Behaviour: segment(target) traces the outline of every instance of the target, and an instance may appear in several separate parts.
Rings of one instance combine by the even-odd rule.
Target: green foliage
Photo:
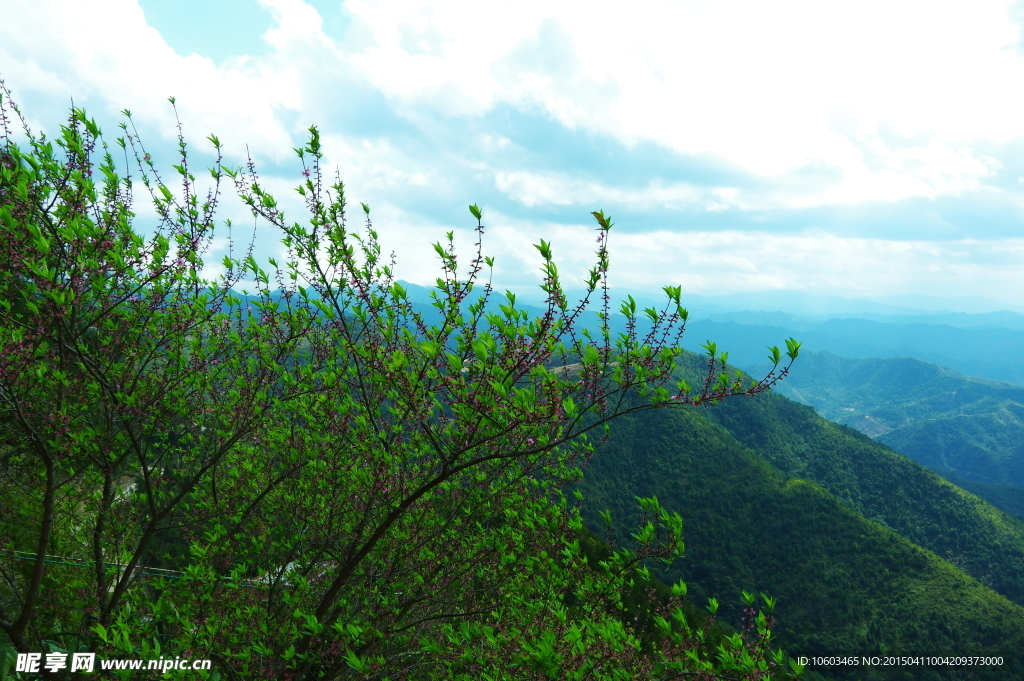
[[[323,180],[320,134],[314,126],[299,155],[305,180],[297,189],[311,215],[305,225],[288,220],[253,168],[214,167],[206,199],[189,168],[187,145],[179,135],[178,193],[164,182],[128,118],[118,142],[153,202],[161,223],[148,241],[132,229],[131,176],[120,177],[95,124],[75,108],[55,145],[26,129],[27,151],[13,141],[4,102],[0,238],[8,268],[0,279],[0,571],[0,629],[17,652],[89,650],[108,657],[211,657],[217,667],[203,678],[339,679],[344,678],[663,678],[681,674],[740,680],[779,676],[784,659],[771,651],[774,601],[758,612],[746,602],[741,630],[726,635],[683,601],[684,586],[658,598],[645,561],[669,566],[682,552],[682,519],[649,494],[642,499],[635,547],[592,560],[581,541],[582,521],[559,494],[594,449],[588,434],[622,416],[661,407],[689,407],[764,391],[781,376],[775,368],[758,384],[732,377],[713,356],[693,389],[671,390],[684,317],[676,288],[642,335],[631,304],[621,334],[604,324],[594,340],[574,327],[598,288],[607,320],[608,216],[596,212],[600,242],[585,299],[569,304],[548,243],[540,243],[547,306],[538,318],[516,308],[514,296],[494,311],[482,248],[482,210],[471,205],[478,238],[474,260],[460,264],[451,233],[435,247],[442,274],[433,293],[434,322],[419,313],[384,259],[365,203],[363,229],[347,226],[345,186]],[[225,275],[214,283],[199,276],[214,233],[220,182],[229,179],[250,210],[279,230],[288,255],[266,271],[251,255],[224,258]],[[257,281],[255,294],[236,295],[232,287],[247,276]]]

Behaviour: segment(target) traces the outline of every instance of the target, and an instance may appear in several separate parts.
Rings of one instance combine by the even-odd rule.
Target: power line
[[[134,573],[147,576],[162,577],[179,580],[184,578],[186,573],[182,571],[143,566],[135,567]],[[92,567],[92,564],[68,557],[45,554],[44,562],[48,563],[66,565],[77,567]],[[37,561],[37,555],[22,551],[13,551],[13,557],[26,560]],[[262,584],[257,580],[240,580],[239,585],[251,588],[267,587],[266,583]],[[110,567],[127,568],[124,564],[110,563]],[[230,577],[223,577],[223,581],[231,581]]]

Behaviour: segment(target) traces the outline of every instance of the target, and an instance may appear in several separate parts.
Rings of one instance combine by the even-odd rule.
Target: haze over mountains
[[[682,346],[698,353],[703,342],[713,340],[720,350],[729,351],[730,363],[753,372],[766,361],[766,346],[781,345],[786,337],[794,337],[803,343],[804,351],[825,351],[852,358],[912,357],[949,368],[964,375],[1011,382],[1024,386],[1024,307],[1015,307],[983,298],[933,298],[925,296],[895,296],[882,301],[815,295],[789,291],[713,296],[683,295],[682,303],[691,314]],[[664,308],[665,296],[659,292],[641,292],[624,289],[611,289],[612,330],[621,331],[625,327],[618,312],[620,300],[631,294],[641,307]],[[518,304],[537,313],[544,300],[539,288],[516,292]],[[403,282],[414,302],[427,305],[431,301],[428,288]],[[600,300],[597,292],[581,324],[596,327]],[[583,291],[566,291],[571,302],[578,300]],[[503,292],[495,291],[495,298],[501,301]],[[805,371],[798,362],[795,372]]]
[[[765,346],[778,344],[791,335],[801,341],[805,351],[825,351],[853,358],[912,357],[943,366],[965,375],[1024,384],[1024,308],[1010,309],[1000,302],[979,298],[943,299],[922,296],[896,297],[887,302],[785,292],[706,297],[684,295],[683,302],[692,315],[683,346],[696,351],[705,340],[714,340],[720,349],[729,351],[732,362],[743,369],[758,367],[765,362]],[[648,296],[637,301],[650,304],[662,302],[657,297]],[[808,371],[799,364],[794,371]]]

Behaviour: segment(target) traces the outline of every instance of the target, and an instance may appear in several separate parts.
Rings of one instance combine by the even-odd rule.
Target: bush
[[[492,303],[481,210],[471,205],[478,237],[474,259],[463,271],[449,237],[434,247],[442,267],[429,312],[413,304],[381,252],[365,203],[363,230],[348,227],[344,185],[324,181],[318,131],[299,152],[309,224],[289,223],[254,171],[221,166],[220,143],[208,193],[200,193],[179,133],[180,196],[169,190],[127,117],[117,144],[154,202],[161,223],[148,240],[132,229],[132,173],[121,175],[95,123],[77,108],[54,141],[30,133],[24,151],[12,141],[11,119],[21,115],[3,88],[4,142],[0,167],[0,239],[5,265],[0,281],[0,419],[2,429],[0,626],[15,651],[99,652],[100,656],[212,658],[215,666],[201,678],[345,678],[761,678],[778,673],[781,657],[769,652],[772,616],[751,611],[745,631],[708,643],[709,621],[695,621],[678,584],[670,598],[651,601],[645,617],[654,637],[628,617],[628,595],[650,579],[643,562],[681,553],[682,520],[647,498],[635,549],[610,552],[604,560],[586,560],[579,514],[561,495],[616,416],[640,410],[694,406],[766,390],[789,369],[775,370],[756,385],[730,378],[711,344],[705,384],[696,389],[672,379],[686,317],[678,287],[666,287],[666,309],[638,311],[632,299],[622,305],[627,331],[611,333],[607,283],[609,218],[596,211],[599,246],[583,300],[569,305],[549,245],[542,241],[545,311],[535,318],[517,307],[514,294]],[[251,210],[281,230],[289,259],[267,272],[249,254],[224,257],[225,276],[207,282],[199,274],[213,238],[221,184],[229,179]],[[592,297],[600,297],[602,327],[593,334],[579,323]],[[256,279],[258,291],[240,296],[234,288],[247,276]]]

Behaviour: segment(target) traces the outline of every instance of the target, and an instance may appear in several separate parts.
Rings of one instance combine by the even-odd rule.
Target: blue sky
[[[226,141],[229,164],[242,163],[247,146],[294,220],[303,214],[293,190],[300,172],[293,154],[311,123],[321,127],[329,165],[339,169],[352,201],[369,203],[386,248],[396,251],[399,276],[421,284],[434,280],[438,266],[429,244],[454,229],[465,246],[473,224],[466,205],[480,203],[489,229],[484,249],[498,258],[494,281],[501,287],[521,288],[537,283],[539,260],[531,244],[546,238],[567,277],[581,276],[593,260],[592,210],[603,209],[617,222],[612,239],[613,286],[653,291],[670,282],[699,295],[781,290],[858,297],[926,295],[953,298],[979,296],[1024,307],[1024,55],[1019,4],[1003,2],[720,2],[451,2],[251,0],[1,0],[0,72],[36,129],[54,131],[73,97],[114,137],[120,109],[130,108],[148,146],[169,163],[175,127],[167,96],[176,96],[186,136],[199,153],[211,131]],[[257,252],[265,257],[280,252],[272,231],[256,227]],[[251,224],[238,204],[225,204],[224,217]]]

